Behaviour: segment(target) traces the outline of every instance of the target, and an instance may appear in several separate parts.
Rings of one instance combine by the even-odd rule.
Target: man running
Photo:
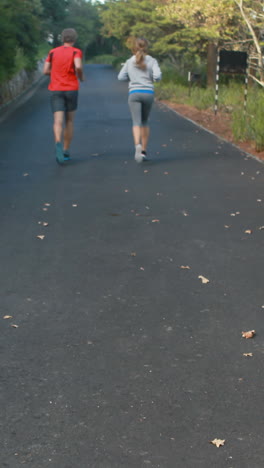
[[[84,78],[82,60],[82,51],[73,46],[77,39],[77,32],[73,29],[69,28],[62,31],[61,37],[63,45],[53,49],[49,53],[44,65],[43,70],[44,75],[50,75],[50,82],[48,88],[51,94],[51,105],[54,116],[54,122],[53,127],[55,142],[55,152],[57,162],[61,164],[70,159],[69,147],[73,136],[73,125],[75,110],[77,109],[78,99],[79,80],[83,82]]]

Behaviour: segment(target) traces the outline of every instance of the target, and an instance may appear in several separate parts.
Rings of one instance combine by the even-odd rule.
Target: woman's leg
[[[141,127],[141,135],[142,151],[146,151],[147,149],[148,142],[150,133],[150,128],[148,126],[145,126]]]
[[[142,120],[141,135],[142,151],[146,152],[149,139],[150,131],[150,129],[147,123],[151,110],[154,99],[154,95],[146,93],[145,95],[144,93],[144,101],[142,104]]]
[[[133,124],[132,129],[132,130],[134,141],[135,146],[141,143],[141,119],[142,105],[138,98],[138,94],[137,93],[133,93],[129,95],[128,102],[131,114]]]

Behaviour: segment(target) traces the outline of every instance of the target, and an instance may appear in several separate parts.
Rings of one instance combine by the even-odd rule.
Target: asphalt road
[[[264,165],[159,104],[154,106],[151,122],[150,162],[139,166],[134,163],[130,118],[127,105],[127,85],[116,81],[116,74],[110,67],[88,66],[86,70],[87,80],[81,87],[71,162],[64,167],[57,166],[53,152],[52,121],[46,84],[0,125],[0,178],[1,398],[1,468],[33,467],[40,468],[264,468],[263,417],[264,294],[263,289],[264,189]],[[257,335],[252,339],[243,339],[240,332],[255,329]],[[218,448],[210,443],[215,438],[225,440],[225,445]],[[199,275],[210,280],[203,284]]]

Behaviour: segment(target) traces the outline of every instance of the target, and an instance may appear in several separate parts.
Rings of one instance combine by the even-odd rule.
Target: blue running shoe
[[[59,164],[63,164],[64,162],[64,157],[62,145],[59,141],[57,144],[56,142],[55,149],[56,159],[58,163]]]

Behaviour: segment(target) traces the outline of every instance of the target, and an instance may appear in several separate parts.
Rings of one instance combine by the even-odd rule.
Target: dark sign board
[[[230,73],[245,74],[247,69],[247,52],[231,51],[223,49],[221,50],[220,51],[220,70],[219,68],[220,73]]]

